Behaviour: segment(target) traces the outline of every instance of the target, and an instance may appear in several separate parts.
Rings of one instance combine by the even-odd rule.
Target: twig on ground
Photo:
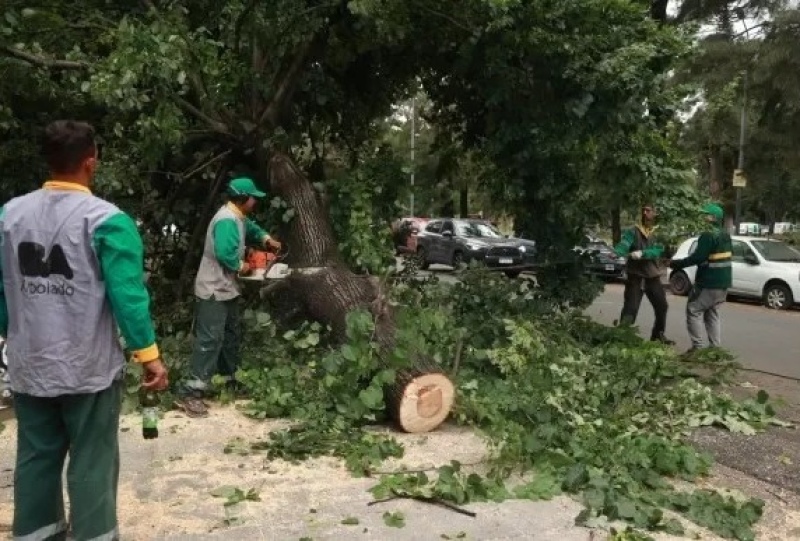
[[[370,501],[367,505],[369,506],[377,504],[384,503],[397,499],[411,499],[425,503],[441,506],[456,512],[473,518],[476,517],[476,513],[467,510],[438,498],[428,497],[416,495],[404,495],[395,493],[396,495],[386,499]]]

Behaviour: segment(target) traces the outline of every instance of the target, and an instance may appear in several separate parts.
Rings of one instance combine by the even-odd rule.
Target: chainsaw
[[[247,248],[245,255],[245,261],[251,269],[247,275],[240,275],[241,279],[258,281],[265,280],[285,279],[291,272],[287,264],[282,262],[288,254],[284,244],[279,252],[264,250],[253,248]]]

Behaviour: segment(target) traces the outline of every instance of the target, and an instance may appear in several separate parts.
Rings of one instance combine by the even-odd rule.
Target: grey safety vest
[[[98,226],[120,211],[116,206],[86,192],[42,189],[9,201],[0,222],[3,281],[9,314],[7,349],[11,387],[16,392],[42,397],[99,392],[109,387],[122,373],[125,360],[93,243],[93,236]]]
[[[216,257],[213,231],[215,224],[221,220],[233,219],[237,225],[239,232],[238,258],[242,261],[245,251],[245,233],[244,220],[237,215],[229,206],[225,204],[213,217],[209,225],[206,236],[203,254],[195,282],[195,295],[202,299],[208,299],[213,296],[215,300],[226,301],[237,297],[241,294],[240,287],[237,281],[236,272],[224,268]]]

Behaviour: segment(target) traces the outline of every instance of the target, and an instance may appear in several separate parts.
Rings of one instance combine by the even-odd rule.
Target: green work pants
[[[66,540],[67,528],[63,498],[62,477],[65,459],[68,454],[67,485],[70,507],[71,539],[78,541],[110,541],[119,539],[116,506],[119,471],[119,445],[118,438],[122,383],[115,382],[110,388],[96,393],[43,398],[24,394],[15,394],[14,399],[18,428],[14,496],[13,537],[19,541]]]
[[[239,364],[240,343],[242,334],[239,302],[238,298],[223,301],[214,299],[212,295],[210,299],[196,299],[195,317],[195,335],[190,365],[190,379],[184,383],[184,393],[201,393],[206,390],[212,377],[217,374],[233,379]]]

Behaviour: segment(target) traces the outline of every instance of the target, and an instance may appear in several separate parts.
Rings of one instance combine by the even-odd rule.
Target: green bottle
[[[142,434],[144,439],[153,439],[158,438],[158,425],[159,413],[158,409],[160,402],[157,392],[141,388],[139,394],[139,402],[142,409]]]

